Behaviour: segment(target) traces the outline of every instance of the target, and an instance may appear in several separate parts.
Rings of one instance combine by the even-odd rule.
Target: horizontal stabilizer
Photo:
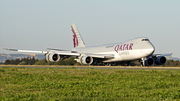
[[[68,51],[70,50],[65,50],[59,49],[47,48],[49,50],[61,51]]]

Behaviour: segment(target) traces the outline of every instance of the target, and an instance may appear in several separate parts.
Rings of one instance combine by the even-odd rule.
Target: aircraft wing
[[[70,51],[68,50],[57,49],[51,48],[46,48],[49,50],[60,51]]]
[[[48,51],[40,51],[28,50],[24,50],[12,49],[4,48],[5,50],[14,51],[28,53],[39,53],[46,54],[50,52],[53,52],[60,55],[64,55],[75,56],[79,56],[83,54],[84,55],[85,55],[97,58],[109,58],[107,59],[111,58],[114,58],[114,55],[112,54],[98,54],[84,53],[77,53],[73,51],[60,50],[58,49],[59,50],[55,49]]]
[[[106,58],[111,59],[109,58],[114,58],[114,54],[97,54],[85,53],[85,55],[86,55],[97,58]]]
[[[173,54],[171,53],[166,53],[162,54],[153,54],[153,56],[171,56]]]
[[[98,54],[84,53],[78,53],[75,51],[66,50],[58,49],[50,48],[46,48],[49,49],[52,53],[52,51],[61,55],[72,55],[79,56],[81,54],[87,55],[92,57],[99,58],[114,58],[114,54]]]
[[[22,50],[12,49],[4,48],[5,50],[14,51],[26,53],[39,53],[46,54],[50,52],[52,52],[56,53],[60,55],[67,55],[78,56],[81,54],[77,53],[73,53],[70,51],[63,51],[65,50],[61,51],[52,50],[50,51],[41,51],[27,50]]]
[[[56,53],[60,55],[67,55],[78,56],[85,55],[96,58],[109,58],[107,59],[111,58],[114,58],[114,54],[99,54],[85,53],[77,53],[73,51],[50,51]]]
[[[80,56],[80,53],[74,53],[70,51],[51,51],[49,52],[53,52],[60,55],[64,55],[75,56]]]
[[[14,51],[22,52],[33,53],[43,53],[44,54],[48,52],[46,51],[39,51],[27,50],[22,50],[12,49],[4,48],[5,50]]]

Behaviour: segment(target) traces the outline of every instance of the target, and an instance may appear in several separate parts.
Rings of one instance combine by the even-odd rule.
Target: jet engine
[[[155,64],[160,65],[162,65],[166,63],[166,57],[162,56],[159,56],[155,58]]]
[[[154,64],[154,59],[151,57],[147,57],[149,58],[146,58],[145,62],[145,66],[150,66]]]
[[[58,62],[60,59],[60,55],[55,53],[47,53],[46,56],[46,60],[52,62]]]
[[[84,55],[86,56],[81,56],[80,59],[80,63],[84,65],[89,65],[93,63],[93,58],[89,56],[88,56]]]
[[[150,66],[156,64],[157,65],[161,65],[165,64],[167,59],[165,58],[167,57],[161,56],[156,56],[152,57],[149,57],[144,60],[144,65],[146,66]]]

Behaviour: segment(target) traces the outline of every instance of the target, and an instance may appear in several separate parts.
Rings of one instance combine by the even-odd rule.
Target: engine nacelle
[[[80,63],[84,65],[89,65],[93,63],[93,58],[89,56],[81,56],[80,59]]]
[[[60,55],[55,53],[50,53],[46,54],[46,60],[52,62],[58,62],[60,59]]]
[[[146,58],[145,62],[145,66],[150,66],[154,64],[154,59],[151,57],[147,57],[149,58]]]
[[[167,58],[163,56],[159,56],[155,58],[155,64],[160,65],[161,65],[165,64],[167,59],[165,59]]]

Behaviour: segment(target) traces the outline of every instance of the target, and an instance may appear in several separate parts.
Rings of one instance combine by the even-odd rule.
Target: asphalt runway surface
[[[170,70],[180,70],[180,67],[142,67],[138,66],[140,67],[126,66],[59,66],[47,65],[43,66],[42,64],[42,66],[34,65],[0,65],[0,68],[5,67],[18,67],[33,68],[67,68],[82,69],[140,69],[151,70],[155,69]]]

